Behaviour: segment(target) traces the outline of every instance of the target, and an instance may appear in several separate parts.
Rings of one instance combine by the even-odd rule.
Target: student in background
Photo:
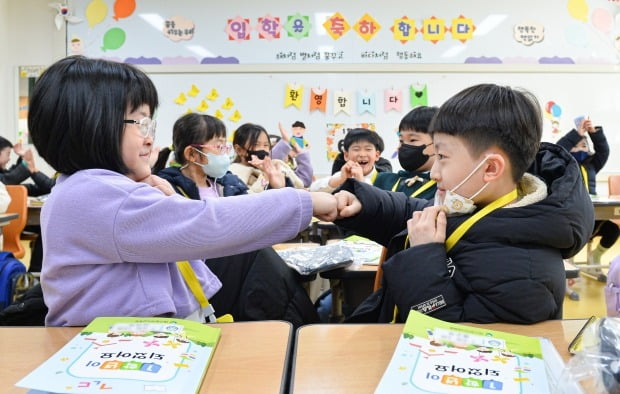
[[[602,126],[594,126],[593,122],[588,118],[583,118],[575,128],[571,130],[558,140],[557,144],[568,150],[579,164],[585,185],[590,195],[596,196],[596,174],[604,167],[609,157],[610,149],[605,135]],[[620,230],[617,224],[608,220],[596,220],[592,237],[601,237],[598,245],[588,256],[588,265],[600,265],[602,255],[614,245],[620,235]],[[600,267],[593,267],[584,269],[605,281],[605,276],[603,275]],[[587,137],[588,135],[593,144],[594,151],[591,151],[588,145]]]
[[[60,175],[41,213],[44,259],[41,281],[48,311],[46,326],[83,326],[98,316],[166,316],[193,319],[204,322],[207,315],[186,283],[177,262],[193,271],[207,298],[211,298],[221,287],[221,283],[201,260],[250,251],[292,238],[308,225],[312,216],[332,217],[335,201],[331,195],[287,188],[255,196],[241,196],[200,201],[180,197],[168,182],[152,174],[149,162],[156,124],[151,118],[159,103],[155,86],[145,73],[128,64],[71,55],[58,61],[45,70],[35,84],[29,107],[28,122],[33,141],[39,153]]]
[[[311,163],[309,150],[306,143],[302,144],[298,141],[294,140],[289,134],[281,123],[278,124],[281,137],[274,136],[270,136],[270,140],[272,144],[272,158],[280,160],[288,164],[288,165],[302,181],[305,188],[309,187],[313,180],[313,169]],[[292,130],[301,128],[306,129],[302,122],[298,121],[293,124]],[[296,131],[295,134],[303,136],[302,132]]]
[[[342,166],[346,163],[344,156],[344,139],[340,139],[338,143],[338,149],[339,153],[334,160],[332,167],[331,174],[333,175],[337,172],[341,170]],[[382,157],[379,157],[375,163],[375,167],[378,172],[393,172],[392,166],[390,161]],[[384,146],[383,141],[384,140],[380,139],[378,148],[380,156],[383,151],[384,151]]]
[[[19,185],[30,177],[34,183],[27,183],[23,185],[27,187],[29,196],[38,196],[50,193],[51,189],[55,183],[55,179],[49,177],[38,170],[35,163],[34,156],[31,149],[24,149],[21,143],[13,144],[3,137],[0,137],[0,181],[6,185]],[[11,149],[19,156],[17,162],[11,166],[7,167],[10,160],[10,155]]]
[[[436,190],[436,182],[430,179],[430,170],[435,160],[435,154],[431,136],[428,132],[428,127],[438,108],[434,107],[421,106],[413,109],[402,119],[399,125],[399,137],[398,160],[403,169],[397,173],[379,172],[373,186],[386,190],[402,192],[411,197],[430,199],[434,197]]]
[[[528,323],[561,318],[565,289],[565,274],[563,259],[577,254],[588,240],[594,223],[593,207],[582,180],[578,165],[566,150],[554,144],[541,143],[542,117],[537,99],[528,92],[490,84],[482,84],[465,89],[446,101],[439,109],[430,126],[436,157],[430,176],[438,182],[435,201],[407,197],[404,193],[388,192],[349,178],[337,195],[340,220],[334,221],[386,246],[388,259],[383,265],[382,289],[370,296],[354,313],[352,321],[405,321],[408,312],[413,309],[446,321]]]
[[[354,178],[362,182],[373,184],[378,172],[375,166],[376,161],[379,159],[383,146],[383,141],[377,133],[367,129],[360,128],[349,131],[345,136],[343,146],[345,163],[340,170],[331,176],[316,180],[310,186],[310,191],[322,191],[331,192],[340,186],[349,178]]]
[[[270,246],[255,251],[216,258],[206,259],[205,264],[222,281],[222,289],[209,300],[219,314],[232,314],[236,321],[259,320],[285,320],[291,322],[294,327],[318,322],[318,316],[308,295],[294,272]],[[198,200],[247,194],[247,186],[228,170],[232,148],[226,141],[226,131],[224,123],[212,116],[192,113],[183,116],[176,121],[173,128],[174,165],[163,169],[170,153],[170,148],[163,148],[153,172],[169,182],[178,193],[188,198]]]
[[[247,123],[240,126],[234,133],[233,142],[236,157],[230,168],[231,172],[239,177],[248,187],[250,193],[258,193],[270,189],[277,189],[287,187],[304,188],[303,182],[287,164],[280,160],[271,158],[271,145],[268,133],[261,125]]]

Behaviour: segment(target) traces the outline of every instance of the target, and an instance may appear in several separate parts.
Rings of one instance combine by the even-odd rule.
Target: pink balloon
[[[602,8],[598,8],[593,11],[591,18],[593,26],[604,33],[609,33],[612,31],[613,23],[613,18],[611,14],[608,10]]]

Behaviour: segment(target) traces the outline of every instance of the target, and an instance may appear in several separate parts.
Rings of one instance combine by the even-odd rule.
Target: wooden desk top
[[[295,346],[291,382],[291,391],[295,393],[373,393],[391,359],[404,324],[319,324],[305,326],[298,329]],[[531,336],[544,336],[551,339],[559,353],[566,361],[570,356],[567,349],[570,342],[587,320],[548,321],[532,325],[492,324],[466,324],[473,326]]]
[[[244,393],[283,393],[287,368],[292,328],[291,323],[279,321],[263,321],[216,324],[222,329],[222,333],[199,393],[221,393],[225,392]],[[25,389],[19,388],[13,385],[51,356],[79,332],[81,327],[54,328],[38,327],[0,327],[0,348],[2,352],[0,359],[0,393],[25,393]]]

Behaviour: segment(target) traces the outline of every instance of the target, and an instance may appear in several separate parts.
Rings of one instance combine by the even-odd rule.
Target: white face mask
[[[201,166],[206,175],[216,179],[224,176],[227,172],[229,168],[230,164],[230,157],[226,154],[217,155],[210,153],[205,153],[199,150],[194,148],[197,152],[207,157],[209,163],[203,164],[192,162],[195,164]]]
[[[472,213],[477,208],[473,201],[473,199],[483,191],[488,186],[488,182],[483,185],[480,189],[469,198],[464,197],[456,193],[455,191],[471,178],[476,171],[480,168],[487,158],[485,157],[466,177],[464,180],[451,190],[446,191],[443,201],[440,201],[436,193],[434,204],[436,206],[445,206],[447,209],[447,216],[454,216]]]

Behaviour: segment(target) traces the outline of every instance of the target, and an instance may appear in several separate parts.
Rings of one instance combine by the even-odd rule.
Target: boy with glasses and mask
[[[378,173],[373,185],[385,190],[404,192],[407,196],[428,199],[434,198],[436,190],[436,182],[430,179],[430,171],[435,159],[435,155],[431,137],[428,131],[428,127],[438,107],[419,106],[410,111],[401,121],[399,125],[399,137],[398,160],[403,169],[397,173],[387,172]]]
[[[403,194],[381,190],[349,179],[337,194],[339,217],[335,222],[387,247],[387,259],[383,266],[382,288],[369,297],[353,314],[351,321],[403,322],[412,309],[446,321],[487,323],[500,322],[528,324],[562,317],[562,307],[565,291],[565,272],[563,260],[578,253],[588,240],[594,223],[593,208],[576,162],[565,149],[551,143],[541,143],[542,120],[539,102],[530,92],[489,84],[482,84],[465,89],[446,101],[439,109],[429,127],[436,155],[430,177],[438,183],[434,202],[410,197]]]

